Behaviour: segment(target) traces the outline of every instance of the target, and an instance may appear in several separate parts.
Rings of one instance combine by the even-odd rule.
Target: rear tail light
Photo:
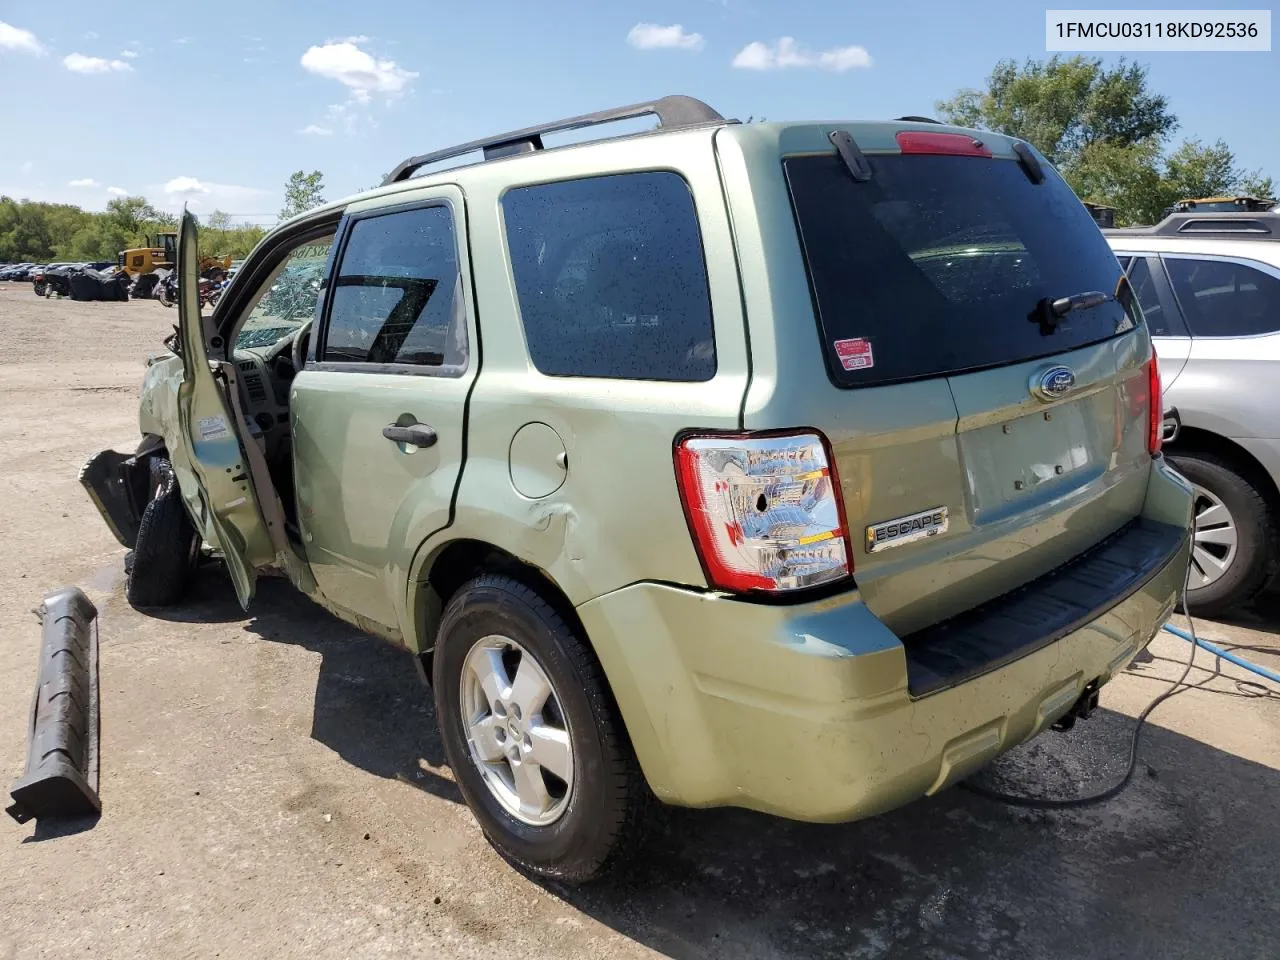
[[[709,582],[715,588],[736,592],[786,593],[849,579],[854,569],[838,482],[824,437],[814,431],[783,435],[737,435],[689,436],[678,443],[675,452],[677,481],[690,529]]]
[[[1150,455],[1155,456],[1161,452],[1163,437],[1163,407],[1162,390],[1158,365],[1158,358],[1153,348],[1151,356],[1147,363],[1149,410],[1147,445]]]

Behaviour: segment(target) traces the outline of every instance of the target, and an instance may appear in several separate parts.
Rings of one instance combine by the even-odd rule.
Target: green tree
[[[1068,181],[1080,197],[1116,208],[1118,223],[1155,223],[1171,203],[1168,187],[1160,173],[1161,158],[1159,145],[1152,140],[1133,145],[1095,144],[1085,149],[1067,175]]]
[[[1126,147],[1152,139],[1163,141],[1177,126],[1177,119],[1170,111],[1165,97],[1148,90],[1147,67],[1123,61],[1108,69],[1100,58],[1054,56],[1047,61],[1027,60],[1022,66],[1012,60],[999,61],[984,90],[967,89],[936,105],[941,115],[951,123],[999,132],[1028,140],[1058,167],[1069,167],[1087,147],[1102,142]]]
[[[213,230],[225,231],[231,228],[231,218],[229,213],[216,209],[209,216],[206,222],[208,227]]]
[[[174,217],[157,209],[141,196],[113,199],[103,212],[86,211],[72,205],[43,203],[0,196],[0,262],[67,260],[114,260],[120,250],[141,245],[147,235],[172,229],[177,222]],[[263,235],[259,229],[249,228],[252,235],[238,241],[242,247],[251,247]]]
[[[60,260],[77,261],[116,260],[118,252],[131,246],[132,238],[117,226],[100,216],[91,219],[65,241],[61,241],[55,245],[55,257]]]
[[[1173,202],[1184,197],[1245,193],[1269,197],[1274,185],[1261,171],[1241,171],[1227,145],[1220,140],[1208,146],[1195,139],[1186,140],[1172,152],[1166,152],[1168,139],[1179,124],[1165,97],[1149,89],[1147,67],[1122,60],[1109,68],[1099,58],[1054,57],[1046,61],[1000,61],[982,90],[967,89],[936,105],[941,116],[950,122],[1019,137],[1032,143],[1055,165],[1080,197],[1116,207],[1118,224],[1156,222]]]
[[[130,196],[112,199],[108,201],[105,213],[106,217],[140,242],[147,232],[177,228],[177,216],[158,210],[142,196]]]
[[[322,172],[315,170],[308,174],[301,170],[292,173],[285,185],[285,203],[280,212],[280,220],[286,220],[315,207],[322,205],[325,201],[323,194],[324,188]]]
[[[1250,195],[1270,198],[1273,187],[1271,178],[1262,176],[1260,171],[1244,171],[1237,165],[1234,154],[1222,139],[1206,147],[1197,138],[1184,141],[1168,158],[1165,167],[1165,178],[1171,191],[1179,195],[1172,200],[1223,195]]]

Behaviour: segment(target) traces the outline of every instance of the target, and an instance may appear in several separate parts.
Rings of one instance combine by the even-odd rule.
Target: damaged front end
[[[86,463],[80,472],[79,479],[113,535],[125,548],[134,549],[143,512],[150,498],[152,487],[152,459],[163,451],[163,441],[158,436],[148,436],[134,454],[128,454],[109,449],[100,452]]]
[[[79,480],[115,538],[128,549],[134,549],[142,516],[155,486],[151,462],[158,456],[168,457],[166,439],[177,437],[177,391],[182,379],[182,361],[171,348],[172,337],[165,340],[168,351],[149,356],[139,399],[138,420],[143,438],[133,454],[122,453],[113,449],[103,450],[87,462],[80,471]]]

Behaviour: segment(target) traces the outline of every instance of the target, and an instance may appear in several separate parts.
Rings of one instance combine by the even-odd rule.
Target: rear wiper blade
[[[1058,298],[1043,297],[1037,304],[1028,319],[1039,324],[1043,333],[1047,334],[1052,333],[1068,314],[1074,311],[1091,309],[1107,302],[1115,300],[1115,295],[1100,291],[1088,291]]]

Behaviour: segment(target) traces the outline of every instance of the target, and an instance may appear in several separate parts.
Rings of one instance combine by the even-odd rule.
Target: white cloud
[[[32,160],[26,160],[22,165],[21,169],[24,174],[29,173],[32,171],[34,165]]]
[[[99,34],[93,31],[89,31],[83,35],[83,38],[89,40],[95,40],[99,39]]]
[[[735,56],[732,62],[734,67],[761,71],[794,68],[814,68],[835,72],[843,72],[855,68],[869,68],[872,64],[872,58],[864,47],[854,45],[834,48],[823,51],[813,51],[799,44],[793,37],[781,37],[773,47],[759,41],[750,43]]]
[[[113,196],[120,197],[128,196],[128,191],[117,186],[109,186],[105,189],[107,193]]]
[[[327,127],[315,124],[309,124],[298,131],[300,134],[309,135],[328,136],[332,135],[334,131],[331,127]]]
[[[238,213],[255,214],[275,209],[276,199],[270,191],[240,185],[219,183],[185,175],[175,177],[164,183],[144,185],[137,193],[152,198],[163,197],[162,205],[172,209],[181,209],[184,204],[194,209],[210,211],[216,209]]]
[[[132,59],[136,58],[140,56],[139,52],[135,50],[127,49],[120,52],[120,56],[125,58]]]
[[[174,38],[173,43],[181,45],[189,43],[191,38],[187,37],[183,37],[179,38]]]
[[[703,36],[697,32],[687,33],[681,24],[666,26],[642,22],[635,25],[627,34],[627,42],[635,48],[644,50],[648,49],[669,48],[700,51],[705,45]]]
[[[44,49],[35,36],[31,31],[11,25],[0,20],[0,49],[16,50],[39,55],[44,54]]]
[[[134,68],[129,64],[121,60],[108,60],[103,58],[87,56],[77,53],[73,53],[63,58],[63,64],[69,71],[85,74],[98,74],[112,72],[131,72]]]
[[[163,188],[165,194],[178,195],[206,194],[210,192],[208,187],[195,178],[187,176],[180,176],[172,179],[165,184]]]
[[[91,178],[74,179],[68,183],[68,187],[79,188],[97,188],[100,184]]]
[[[363,42],[368,38],[356,37],[309,48],[301,57],[300,64],[308,72],[340,82],[351,90],[353,99],[366,104],[375,92],[392,96],[401,93],[419,73],[403,69],[393,60],[379,60],[358,46],[356,41]]]

